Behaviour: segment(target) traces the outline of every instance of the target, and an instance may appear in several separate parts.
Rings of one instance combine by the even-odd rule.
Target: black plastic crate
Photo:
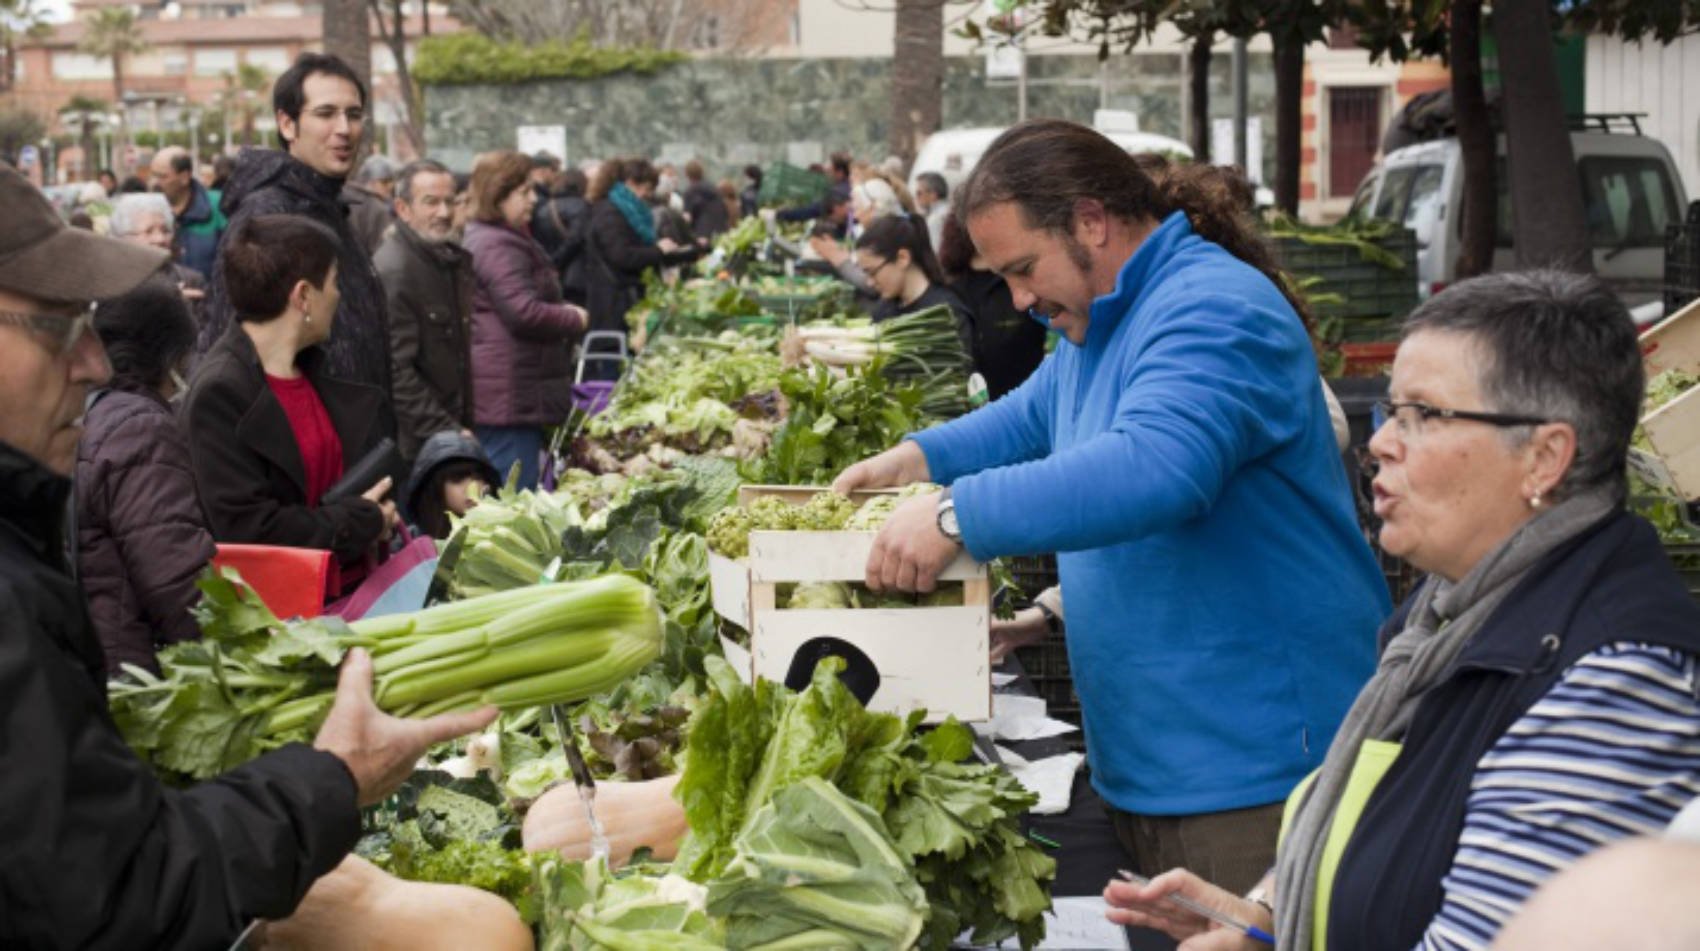
[[[1672,314],[1700,296],[1700,201],[1691,203],[1684,223],[1668,225],[1666,230],[1663,291],[1666,315]]]
[[[1058,571],[1055,555],[1014,557],[1008,560],[1011,575],[1030,600],[1044,590],[1058,584]]]
[[[1396,269],[1365,259],[1358,247],[1348,244],[1312,243],[1295,236],[1278,236],[1273,239],[1282,269],[1299,281],[1315,277],[1316,282],[1305,288],[1306,293],[1339,295],[1343,299],[1337,303],[1320,304],[1314,308],[1319,317],[1364,318],[1382,318],[1390,320],[1396,338],[1398,323],[1418,304],[1415,233],[1403,228],[1377,245],[1400,260],[1404,268]]]

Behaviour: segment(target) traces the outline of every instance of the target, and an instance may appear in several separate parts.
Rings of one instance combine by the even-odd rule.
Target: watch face
[[[939,511],[939,526],[943,534],[950,538],[955,539],[959,538],[960,534],[957,515],[952,505]]]

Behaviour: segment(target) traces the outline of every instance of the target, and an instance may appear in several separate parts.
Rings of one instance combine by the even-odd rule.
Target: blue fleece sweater
[[[1300,321],[1269,279],[1193,233],[1184,213],[1167,218],[1124,265],[1113,293],[1093,301],[1084,345],[1061,344],[1024,385],[977,412],[915,435],[934,479],[952,486],[964,544],[977,559],[1058,551],[1070,661],[1081,702],[1094,786],[1108,803],[1127,812],[1185,816],[1276,802],[1321,761],[1340,720],[1374,667],[1374,633],[1390,606],[1385,582],[1358,529],[1308,339]]]

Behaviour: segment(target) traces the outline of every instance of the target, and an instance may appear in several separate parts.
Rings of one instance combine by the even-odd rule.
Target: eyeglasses
[[[892,263],[890,259],[882,261],[877,265],[871,268],[864,267],[864,274],[871,281],[879,272]]]
[[[91,328],[95,305],[91,303],[77,313],[30,313],[11,311],[0,311],[0,324],[7,324],[35,332],[47,338],[55,354],[62,355],[71,349]]]
[[[1413,438],[1422,436],[1426,422],[1435,419],[1478,422],[1502,428],[1541,425],[1550,421],[1537,417],[1462,410],[1438,407],[1420,402],[1399,402],[1383,400],[1374,405],[1374,420],[1378,428],[1385,420],[1392,419],[1401,438]]]

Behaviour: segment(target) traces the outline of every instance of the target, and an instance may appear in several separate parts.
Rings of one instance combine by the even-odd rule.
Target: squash
[[[688,828],[683,806],[672,797],[680,778],[677,774],[646,781],[597,783],[594,807],[609,843],[609,862],[614,868],[626,864],[638,848],[649,846],[657,860],[672,861]],[[528,851],[556,851],[569,860],[585,860],[591,856],[589,821],[576,787],[568,782],[546,791],[533,802],[525,817],[522,829],[523,847]]]
[[[467,886],[412,882],[400,879],[352,854],[329,873],[316,880],[290,918],[267,923],[263,947],[269,951],[460,951],[473,947],[485,951],[534,951],[533,935],[510,903],[493,894]]]

